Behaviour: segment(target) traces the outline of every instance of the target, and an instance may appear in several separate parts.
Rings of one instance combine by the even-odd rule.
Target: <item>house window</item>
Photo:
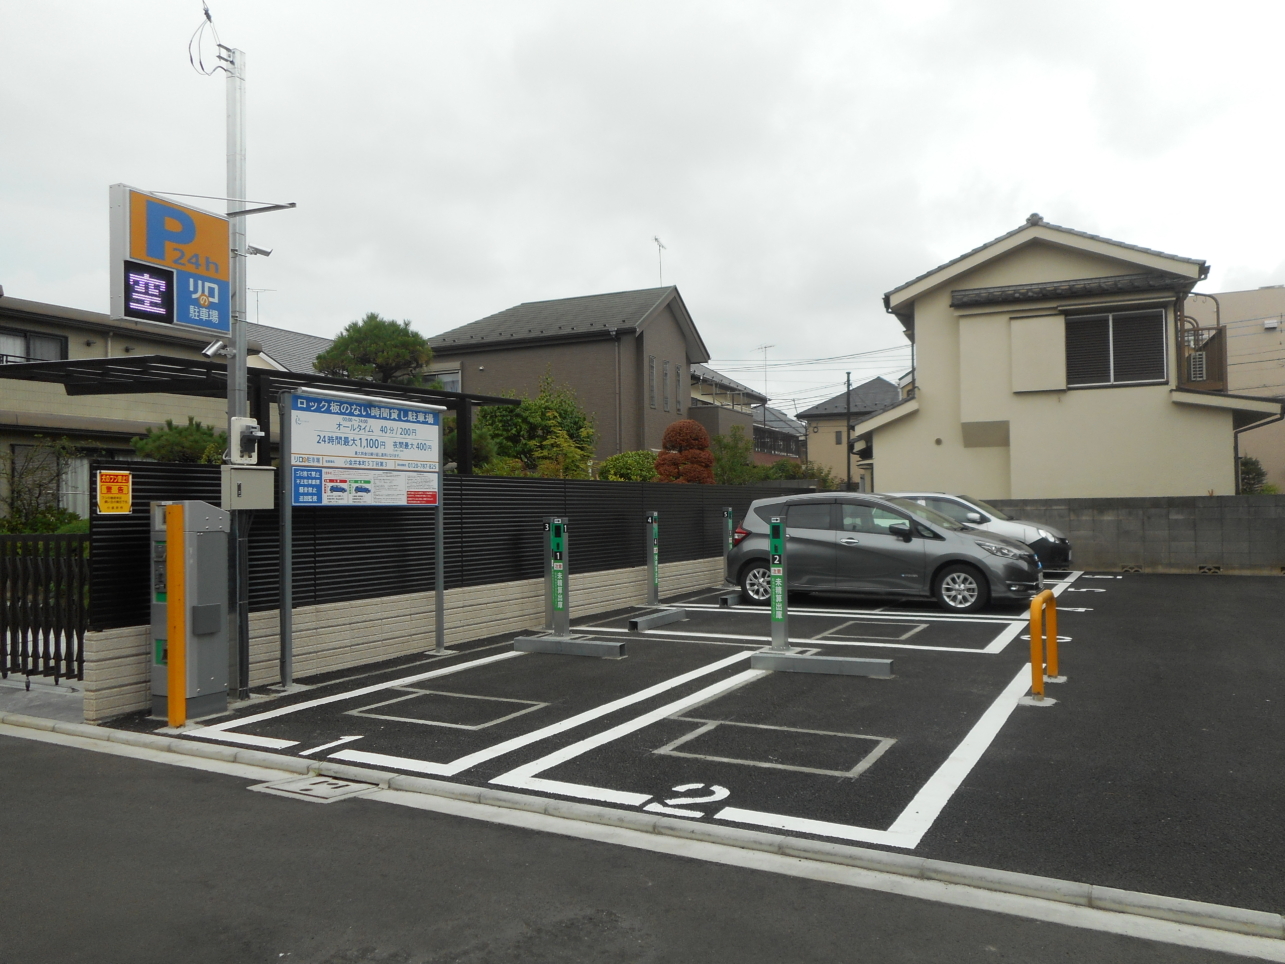
[[[669,384],[670,364],[667,360],[662,363],[663,395],[663,410],[667,412],[670,410],[670,399]]]
[[[426,377],[426,381],[431,385],[435,382],[440,382],[442,391],[458,392],[462,391],[461,370],[449,370],[447,371],[430,371]]]
[[[842,430],[835,430],[835,445],[842,445]]]
[[[675,365],[674,375],[675,397],[675,413],[682,414],[682,403],[684,386],[682,370],[681,366]]]
[[[66,339],[62,337],[0,328],[0,364],[7,364],[31,361],[41,361],[62,360],[67,357]]]
[[[648,384],[649,390],[649,404],[652,409],[656,408],[656,360],[655,356],[649,356]]]
[[[1120,312],[1087,316],[1067,317],[1065,326],[1067,377],[1067,387],[1091,387],[1162,382],[1167,380],[1165,324],[1165,313],[1163,309]]]

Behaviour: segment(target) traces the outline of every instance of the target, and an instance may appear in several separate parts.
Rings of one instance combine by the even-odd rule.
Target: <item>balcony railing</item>
[[[1183,317],[1179,331],[1179,358],[1178,387],[1208,391],[1227,392],[1228,386],[1226,329],[1222,327],[1200,327],[1191,319]]]

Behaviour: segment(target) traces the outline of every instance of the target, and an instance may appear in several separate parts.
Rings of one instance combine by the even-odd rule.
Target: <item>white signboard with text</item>
[[[380,505],[385,506],[437,506],[440,488],[441,411],[424,406],[409,406],[376,399],[349,399],[299,394],[291,395],[290,430],[291,505],[298,506]]]

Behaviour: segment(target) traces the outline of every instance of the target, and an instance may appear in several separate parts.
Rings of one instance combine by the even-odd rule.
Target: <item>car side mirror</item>
[[[984,520],[981,514],[976,512],[967,512],[966,517],[967,521],[974,523],[982,523]]]
[[[907,542],[911,541],[911,531],[909,525],[902,523],[896,523],[889,526],[888,531],[891,534]]]

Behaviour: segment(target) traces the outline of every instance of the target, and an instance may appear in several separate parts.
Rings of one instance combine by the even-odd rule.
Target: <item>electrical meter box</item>
[[[151,690],[153,715],[170,716],[169,691],[171,659],[182,673],[186,709],[183,719],[193,719],[223,712],[227,707],[228,665],[228,584],[230,513],[201,501],[151,502]]]

